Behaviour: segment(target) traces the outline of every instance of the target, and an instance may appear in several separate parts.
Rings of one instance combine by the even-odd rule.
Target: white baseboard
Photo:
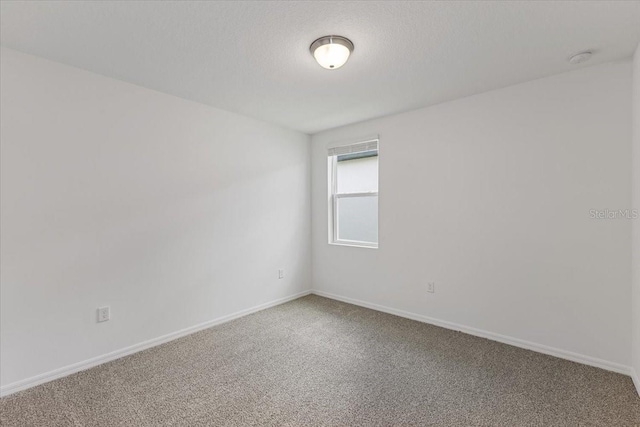
[[[0,387],[0,397],[5,396],[84,370],[179,338],[262,310],[294,300],[312,293],[324,297],[426,323],[511,345],[545,354],[631,376],[631,377],[640,396],[640,379],[637,372],[631,368],[620,364],[551,347],[478,329],[409,312],[317,290],[306,291],[266,303],[206,322],[131,346],[19,381]]]
[[[637,392],[640,398],[640,378],[637,371],[636,370],[632,368],[631,371],[631,377],[635,386]]]
[[[0,397],[6,396],[74,373],[85,370],[110,361],[156,346],[229,321],[308,295],[312,291],[305,291],[293,295],[262,304],[243,310],[165,335],[102,355],[41,374],[0,387]]]
[[[488,339],[510,345],[557,357],[579,363],[596,367],[626,375],[631,375],[631,367],[616,363],[568,351],[507,336],[475,328],[433,318],[426,316],[384,306],[317,290],[311,290],[313,294],[359,306],[414,320]],[[636,375],[634,381],[640,393],[640,383]]]

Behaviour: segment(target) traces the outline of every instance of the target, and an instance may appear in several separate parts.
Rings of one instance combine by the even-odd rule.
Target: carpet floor
[[[300,426],[407,425],[438,426],[640,426],[640,401],[629,377],[507,345],[312,295],[220,325],[133,355],[0,399],[0,426],[248,426],[267,425]]]

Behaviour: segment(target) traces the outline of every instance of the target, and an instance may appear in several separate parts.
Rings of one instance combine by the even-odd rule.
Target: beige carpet
[[[54,425],[95,426],[157,426],[161,425],[206,426],[277,425],[300,426],[402,425],[467,426],[640,426],[640,401],[628,377],[460,333],[315,296],[308,296],[95,368],[1,399],[1,426],[45,426]]]

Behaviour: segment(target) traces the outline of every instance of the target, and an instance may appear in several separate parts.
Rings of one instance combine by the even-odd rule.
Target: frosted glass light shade
[[[346,63],[354,47],[352,41],[340,36],[325,36],[314,41],[310,47],[310,51],[320,66],[326,69],[331,69],[331,70],[339,68]]]

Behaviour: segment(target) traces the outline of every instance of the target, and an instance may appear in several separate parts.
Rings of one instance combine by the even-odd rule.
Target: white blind
[[[328,150],[328,156],[334,156],[364,152],[378,149],[378,140],[371,140],[354,144],[336,147],[330,148]]]

